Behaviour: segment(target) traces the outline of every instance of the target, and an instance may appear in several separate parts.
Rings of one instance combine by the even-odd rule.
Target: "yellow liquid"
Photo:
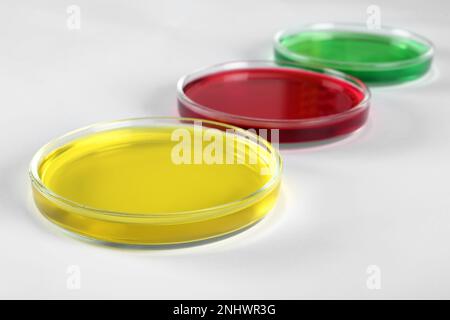
[[[200,240],[232,232],[255,222],[264,216],[273,205],[278,191],[278,183],[261,195],[249,197],[260,189],[273,177],[274,165],[267,150],[234,135],[232,149],[226,146],[225,132],[214,130],[216,135],[224,139],[214,146],[222,146],[211,154],[223,151],[223,160],[210,164],[205,160],[195,163],[196,151],[194,147],[195,133],[192,127],[186,127],[191,138],[192,147],[184,150],[183,155],[190,154],[188,163],[177,163],[174,159],[174,149],[181,141],[173,141],[173,127],[156,127],[152,128],[127,128],[101,132],[77,139],[52,151],[40,163],[38,173],[43,185],[54,194],[65,199],[61,201],[45,195],[35,188],[34,194],[38,207],[49,219],[65,228],[85,236],[109,242],[136,244],[167,244]],[[209,142],[204,142],[200,152],[204,151]],[[251,151],[258,155],[251,162]],[[226,162],[225,158],[233,160],[231,164]],[[239,142],[244,148],[236,149]],[[201,131],[200,141],[205,135]],[[206,158],[209,154],[200,154]],[[244,161],[238,162],[243,156]],[[227,152],[232,152],[231,158]],[[197,211],[204,210],[204,214]]]

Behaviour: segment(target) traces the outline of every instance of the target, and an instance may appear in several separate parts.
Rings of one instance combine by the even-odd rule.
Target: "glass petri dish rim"
[[[363,109],[368,108],[371,95],[369,88],[358,78],[330,68],[320,67],[316,67],[312,70],[298,64],[289,62],[278,62],[271,60],[240,60],[221,63],[199,69],[189,74],[182,76],[177,83],[177,97],[180,102],[197,113],[207,117],[218,121],[229,122],[235,125],[247,125],[251,122],[257,126],[264,126],[272,128],[285,129],[295,129],[327,123],[349,117],[354,114],[359,112]],[[198,79],[214,73],[232,70],[237,70],[254,69],[257,68],[277,68],[281,69],[302,70],[302,72],[320,75],[325,75],[336,78],[349,84],[361,91],[365,97],[354,107],[343,112],[330,115],[311,118],[285,119],[274,119],[244,116],[238,115],[216,110],[207,106],[197,103],[187,96],[184,89],[189,83]]]
[[[434,44],[428,39],[411,31],[394,27],[386,26],[382,26],[376,29],[369,29],[366,24],[356,23],[322,22],[303,25],[296,28],[282,30],[276,33],[273,40],[273,45],[276,51],[299,63],[305,63],[329,66],[333,68],[342,68],[347,67],[356,70],[372,70],[379,71],[396,69],[416,64],[426,60],[432,58],[434,54]],[[395,36],[407,38],[422,43],[428,47],[427,51],[414,58],[391,62],[356,62],[317,58],[293,52],[281,44],[281,40],[285,37],[307,31],[312,31],[315,30],[324,30],[345,31],[363,33],[377,35]]]
[[[212,217],[225,215],[219,213],[228,210],[242,206],[240,205],[252,204],[269,193],[277,186],[281,179],[282,167],[282,159],[277,149],[272,146],[269,142],[253,133],[232,125],[222,123],[198,118],[180,117],[137,117],[117,120],[100,122],[71,131],[50,141],[39,149],[33,157],[30,163],[28,171],[30,179],[32,184],[39,192],[52,201],[60,202],[70,207],[80,209],[103,216],[109,216],[133,218],[139,219],[164,218],[170,217],[179,218]],[[197,122],[206,123],[215,126],[220,126],[227,129],[232,129],[253,141],[257,141],[261,145],[270,153],[271,159],[275,164],[274,173],[270,179],[260,188],[254,192],[242,198],[223,204],[202,209],[175,212],[139,213],[105,210],[84,205],[66,198],[54,192],[45,186],[38,173],[39,166],[42,158],[50,152],[67,143],[81,137],[99,132],[122,128],[131,127],[128,123],[143,122],[155,123],[160,122],[169,122],[174,120],[174,123]],[[133,127],[144,127],[142,125]]]

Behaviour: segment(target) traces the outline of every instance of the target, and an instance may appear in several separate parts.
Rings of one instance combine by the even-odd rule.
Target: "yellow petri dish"
[[[39,150],[33,158],[30,167],[30,175],[35,203],[44,216],[61,227],[82,236],[104,242],[135,245],[159,245],[183,243],[204,240],[228,234],[253,224],[265,216],[273,206],[279,193],[281,169],[281,159],[276,149],[265,140],[250,132],[239,128],[217,122],[186,118],[137,118],[97,124],[71,132],[50,142]]]

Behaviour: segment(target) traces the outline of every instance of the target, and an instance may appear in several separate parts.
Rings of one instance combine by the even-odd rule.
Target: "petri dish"
[[[370,93],[364,83],[354,77],[329,69],[311,70],[302,68],[294,64],[284,63],[280,64],[272,61],[242,61],[221,64],[203,69],[183,77],[179,80],[177,89],[179,113],[183,116],[208,119],[223,122],[247,129],[253,129],[272,142],[291,143],[317,141],[349,134],[363,126],[368,117]]]
[[[408,31],[395,28],[383,27],[372,29],[362,24],[322,23],[308,25],[297,29],[281,31],[276,34],[274,41],[274,52],[276,61],[283,61],[294,62],[310,68],[323,67],[335,69],[354,76],[369,84],[376,85],[384,85],[402,83],[420,78],[430,70],[434,51],[432,43],[423,37]]]
[[[69,231],[78,235],[103,242],[130,245],[161,245],[193,242],[226,235],[251,225],[264,217],[275,204],[279,190],[282,164],[279,154],[268,142],[242,129],[215,122],[184,118],[139,118],[97,124],[71,132],[50,142],[39,150],[33,158],[30,167],[33,196],[38,209],[52,222]]]

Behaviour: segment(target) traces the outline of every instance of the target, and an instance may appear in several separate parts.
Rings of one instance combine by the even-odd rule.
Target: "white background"
[[[1,0],[0,8],[0,298],[256,298],[450,298],[450,196],[449,192],[450,154],[450,82],[449,1],[274,1],[212,0],[120,1],[33,1]],[[175,83],[180,76],[201,67],[229,60],[270,58],[272,35],[279,29],[317,21],[366,22],[366,9],[371,4],[380,5],[382,23],[412,30],[431,39],[437,47],[434,71],[426,79],[409,85],[373,90],[372,112],[368,125],[358,133],[335,142],[282,150],[285,166],[282,194],[278,204],[268,217],[253,228],[234,237],[200,246],[163,250],[129,250],[98,246],[69,237],[41,217],[31,201],[27,170],[32,155],[44,143],[70,130],[100,121],[151,115],[175,115]],[[368,265],[378,265],[381,271],[381,290],[369,290],[366,285]],[[67,29],[67,6],[77,4],[81,10],[81,30]],[[68,268],[77,265],[81,272],[81,289],[67,289]]]

